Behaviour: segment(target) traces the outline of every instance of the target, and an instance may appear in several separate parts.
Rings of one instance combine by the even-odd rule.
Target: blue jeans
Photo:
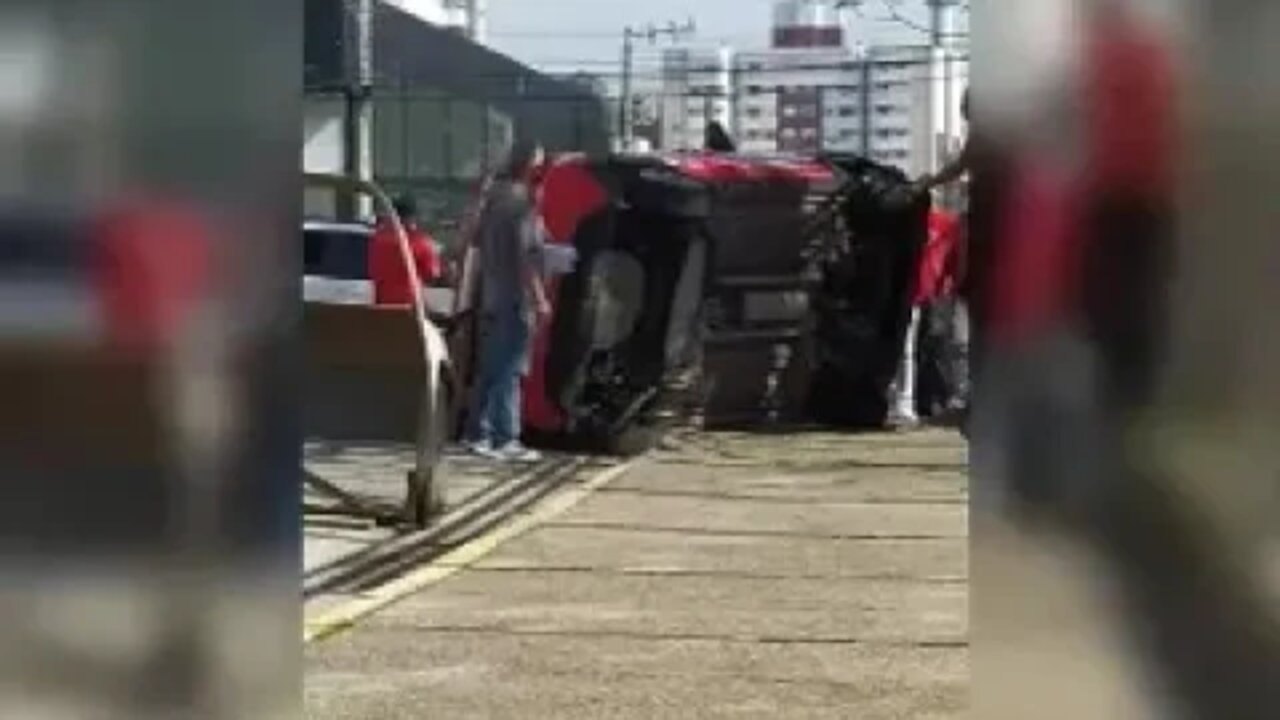
[[[501,447],[520,438],[521,426],[521,398],[520,381],[526,371],[531,337],[531,324],[522,312],[515,308],[506,312],[487,314],[481,319],[479,363],[470,406],[468,436],[469,442],[489,442],[495,447]]]

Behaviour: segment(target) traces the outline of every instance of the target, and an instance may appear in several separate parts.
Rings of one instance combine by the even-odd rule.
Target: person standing
[[[967,381],[957,383],[963,394],[953,405],[953,414],[962,428],[966,427],[973,375],[977,374],[985,337],[986,312],[985,279],[990,261],[989,243],[983,242],[974,248],[975,235],[970,219],[970,213],[967,209],[957,229],[948,263],[948,274],[958,301],[953,308],[951,332],[953,336],[949,353],[956,366],[951,368],[953,375],[962,371],[970,376]],[[912,187],[916,193],[929,193],[938,188],[954,184],[970,176],[975,165],[989,160],[989,143],[971,127],[961,152],[935,174],[922,176]],[[969,91],[966,87],[961,99],[961,115],[966,123],[971,123]]]
[[[369,245],[368,256],[368,271],[374,287],[375,306],[400,306],[412,304],[414,290],[404,259],[395,227],[389,218],[382,218],[378,224]],[[442,274],[441,264],[432,239],[418,224],[416,203],[410,196],[403,196],[393,201],[395,212],[406,235],[419,282],[425,284],[438,278]]]
[[[942,364],[942,376],[947,394],[963,392],[963,382],[955,370],[964,363],[952,346],[951,338],[947,338],[943,348],[935,347],[941,335],[952,335],[952,332],[939,333],[940,315],[952,316],[956,261],[956,244],[959,221],[951,214],[936,208],[929,211],[928,238],[922,251],[912,286],[911,312],[897,376],[894,381],[889,420],[890,424],[900,429],[912,428],[920,423],[918,407],[924,404],[919,397],[921,368],[926,365],[926,356],[941,350],[944,357],[928,357],[927,362]],[[954,317],[948,317],[955,327]],[[950,405],[955,398],[947,398]]]
[[[478,255],[480,330],[478,365],[469,413],[467,443],[474,453],[494,459],[519,462],[536,462],[541,455],[520,443],[521,378],[526,374],[534,329],[550,315],[550,307],[542,276],[543,233],[536,209],[533,178],[543,159],[542,149],[535,143],[519,141],[512,150],[506,164],[490,186],[475,228],[474,245]]]

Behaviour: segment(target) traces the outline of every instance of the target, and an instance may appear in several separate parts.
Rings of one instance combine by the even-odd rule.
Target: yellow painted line
[[[304,621],[303,643],[318,642],[351,628],[362,619],[402,600],[471,566],[509,541],[563,514],[600,489],[628,472],[636,462],[632,460],[608,468],[589,480],[555,495],[507,523],[456,548],[430,564],[385,584],[353,600]]]

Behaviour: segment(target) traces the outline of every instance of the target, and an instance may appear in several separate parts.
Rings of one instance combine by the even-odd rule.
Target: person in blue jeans
[[[542,276],[544,235],[536,209],[532,177],[543,161],[543,152],[536,143],[518,142],[510,153],[509,159],[488,190],[475,230],[473,242],[478,253],[480,292],[480,339],[478,364],[469,416],[468,444],[473,453],[495,459],[520,462],[537,461],[540,454],[520,443],[521,378],[527,373],[531,341],[536,327],[551,314]]]

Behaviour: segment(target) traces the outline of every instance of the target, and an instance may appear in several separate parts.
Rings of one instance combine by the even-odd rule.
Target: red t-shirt
[[[370,243],[368,261],[368,271],[374,287],[375,305],[412,305],[414,295],[408,270],[405,266],[395,231],[391,223],[381,222],[377,227]],[[424,283],[434,280],[441,274],[440,262],[429,236],[417,226],[407,225],[405,229],[420,281]]]
[[[922,251],[914,283],[912,302],[916,305],[921,305],[938,298],[951,291],[955,279],[952,275],[954,268],[960,222],[954,214],[939,210],[931,210],[928,219],[928,238]]]

